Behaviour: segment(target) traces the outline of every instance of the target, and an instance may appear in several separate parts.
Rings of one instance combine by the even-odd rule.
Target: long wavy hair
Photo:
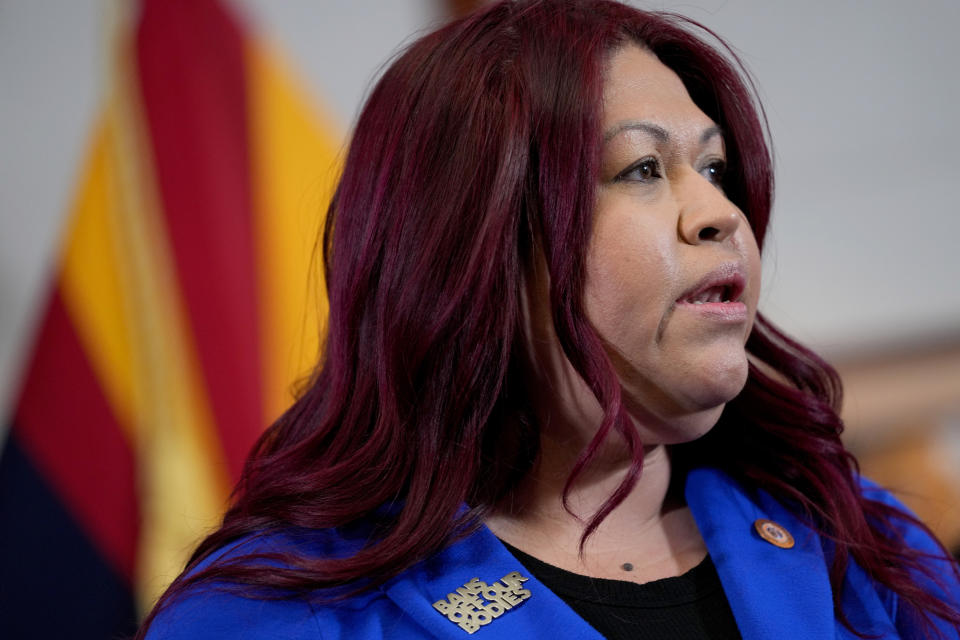
[[[599,160],[603,77],[612,52],[633,42],[652,52],[682,79],[692,99],[724,132],[728,161],[724,193],[744,212],[762,249],[773,196],[773,170],[764,117],[748,77],[735,54],[709,30],[680,16],[640,11],[608,0],[522,0],[495,3],[417,40],[393,61],[373,90],[359,118],[338,187],[327,212],[323,252],[330,311],[321,362],[292,407],[264,433],[249,458],[222,526],[199,545],[185,571],[162,598],[159,607],[187,589],[212,580],[255,592],[297,596],[352,584],[360,591],[389,579],[478,527],[488,509],[517,487],[537,458],[539,433],[524,384],[525,354],[521,307],[525,277],[536,253],[547,263],[554,330],[568,359],[598,399],[606,415],[596,437],[583,452],[567,487],[613,430],[624,436],[634,455],[633,471],[586,527],[584,539],[636,483],[643,453],[621,401],[617,376],[583,308],[585,255],[590,239]],[[682,462],[718,466],[748,487],[760,487],[804,514],[833,544],[830,574],[838,616],[844,572],[852,560],[923,619],[936,615],[960,623],[958,614],[919,586],[925,560],[891,532],[897,518],[923,527],[910,516],[861,495],[854,460],[841,443],[841,385],[834,369],[758,315],[747,345],[751,363],[747,384],[705,439],[677,448]],[[287,554],[281,567],[244,557],[195,569],[212,552],[244,536],[294,528],[323,529],[372,522],[377,536],[349,557],[321,558]]]

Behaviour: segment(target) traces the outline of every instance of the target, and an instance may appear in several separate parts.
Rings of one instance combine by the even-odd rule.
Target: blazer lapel
[[[435,638],[452,639],[508,637],[521,638],[565,638],[588,640],[603,640],[601,636],[559,598],[534,578],[488,529],[483,526],[480,530],[388,582],[383,588],[387,596]]]
[[[686,499],[716,567],[740,631],[745,640],[776,638],[834,638],[836,634],[832,596],[826,564],[818,535],[790,512],[762,491],[754,502],[730,477],[716,469],[704,468],[689,472],[686,487]],[[756,520],[771,520],[792,535],[795,544],[790,548],[783,548],[764,539],[755,528]]]

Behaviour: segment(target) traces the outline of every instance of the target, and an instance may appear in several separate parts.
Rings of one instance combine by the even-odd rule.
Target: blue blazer
[[[249,599],[207,587],[180,597],[156,617],[147,637],[151,640],[222,638],[340,640],[349,639],[478,638],[534,638],[599,640],[603,637],[528,572],[485,527],[387,582],[380,588],[341,602],[319,605],[304,599],[274,601]],[[858,638],[835,618],[823,541],[794,514],[761,490],[753,498],[726,474],[706,467],[689,473],[685,495],[712,558],[744,640]],[[842,603],[845,614],[858,630],[883,639],[921,637],[899,610],[897,596],[873,583],[859,566],[851,563],[845,578]],[[254,552],[289,551],[322,555],[342,555],[350,551],[352,541],[326,531],[305,535],[284,534],[241,541],[219,554],[228,557]],[[960,586],[947,560],[930,560],[944,584],[923,582],[930,592],[960,608]],[[755,524],[759,520],[770,520],[793,537],[793,547],[783,548],[762,537]],[[916,528],[906,526],[902,533],[910,547],[933,553],[938,550],[933,540]],[[872,498],[901,507],[889,493],[864,482],[864,492]],[[945,638],[960,638],[958,630],[942,624]]]

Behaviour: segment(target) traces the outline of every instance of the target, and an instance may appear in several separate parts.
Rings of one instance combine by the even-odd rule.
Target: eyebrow
[[[669,142],[670,136],[668,132],[661,126],[651,123],[643,121],[628,121],[617,124],[606,132],[603,137],[603,142],[605,143],[624,131],[633,130],[637,130],[645,132],[655,138],[658,142],[665,143]],[[718,125],[712,125],[704,130],[701,134],[699,141],[701,145],[706,143],[715,136],[719,136],[722,132]]]

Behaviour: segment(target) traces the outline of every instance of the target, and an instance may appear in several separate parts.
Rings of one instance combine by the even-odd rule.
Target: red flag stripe
[[[90,537],[93,543],[119,574],[132,581],[139,528],[139,518],[133,453],[101,389],[64,306],[59,290],[54,290],[18,403],[14,428],[24,448]]]
[[[255,271],[250,185],[243,36],[234,20],[216,3],[209,0],[145,0],[135,43],[144,108],[154,153],[154,167],[180,285],[203,372],[207,392],[233,480],[237,478],[248,449],[261,430],[262,410]]]

